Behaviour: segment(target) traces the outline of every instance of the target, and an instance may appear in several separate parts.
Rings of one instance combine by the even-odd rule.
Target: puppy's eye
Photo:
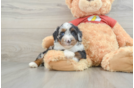
[[[61,36],[65,36],[63,35],[66,33],[62,32],[60,34]]]
[[[73,34],[71,35],[76,35],[76,32],[74,31],[70,32]]]

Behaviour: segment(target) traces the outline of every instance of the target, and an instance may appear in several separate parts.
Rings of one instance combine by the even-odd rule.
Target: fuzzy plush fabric
[[[79,7],[82,11],[87,12],[94,12],[99,10],[102,6],[102,1],[100,0],[95,0],[90,2],[87,0],[79,0]]]
[[[98,23],[100,24],[92,23],[82,23],[77,27],[79,27],[83,34],[83,43],[85,47],[87,55],[90,57],[93,62],[93,66],[99,66],[104,55],[110,52],[118,49],[119,48],[118,43],[116,39],[116,37],[114,33],[110,27],[106,24]]]
[[[85,48],[86,54],[87,54],[87,58],[85,59],[83,59],[78,62],[76,62],[71,59],[66,59],[63,53],[63,51],[58,51],[52,50],[47,53],[44,58],[44,60],[46,68],[51,69],[57,70],[68,71],[83,70],[89,68],[87,67],[95,66],[99,66],[101,65],[103,69],[110,71],[118,71],[129,72],[133,72],[133,48],[133,40],[125,31],[117,21],[114,27],[110,27],[110,26],[104,23],[92,23],[88,22],[86,23],[80,23],[78,26],[81,31],[82,31],[83,35],[83,40],[82,42]],[[102,4],[99,10],[93,12],[89,12],[91,11],[87,6],[86,10],[82,11],[89,2],[92,2],[91,7],[92,5],[94,9],[93,3],[97,3],[96,0],[87,2],[86,0],[83,4],[78,2],[80,2],[80,0],[66,0],[66,3],[70,9],[73,15],[78,18],[90,15],[97,15],[104,14],[108,13],[111,9],[112,2],[115,0],[99,0],[97,1],[102,1]],[[53,45],[54,41],[52,36],[49,36],[44,39],[42,44],[45,49],[49,48],[48,47]],[[81,6],[81,10],[80,8]]]
[[[105,55],[101,63],[102,68],[106,69],[104,70],[112,71],[116,71],[129,72],[133,72],[133,47],[127,46],[129,47],[122,47],[119,49],[111,52]]]
[[[74,17],[78,18],[83,17],[90,15],[94,15],[95,14],[100,15],[104,15],[108,13],[111,9],[112,2],[115,0],[98,0],[99,1],[103,2],[102,3],[102,7],[101,5],[97,5],[98,7],[97,8],[100,7],[100,9],[96,11],[91,10],[86,8],[85,5],[86,4],[90,3],[88,2],[83,4],[83,3],[80,2],[83,0],[66,0],[66,3],[67,5],[70,9]],[[93,7],[94,8],[91,8],[96,10],[96,8],[97,7],[93,5],[97,4],[97,1],[96,3],[97,0],[93,0],[95,1],[92,1],[91,7],[92,5]],[[82,9],[83,10],[80,9],[81,7]]]
[[[42,42],[42,47],[45,49],[50,48],[48,47],[53,46],[54,42],[53,36],[48,36],[48,37],[43,39]],[[47,41],[49,42],[46,42]]]
[[[130,35],[127,34],[125,30],[121,27],[119,23],[116,23],[116,24],[113,29],[114,34],[115,33],[119,46],[119,47],[128,46],[133,46],[133,40],[130,36]]]
[[[51,51],[48,51],[44,58],[45,66],[45,67],[50,69],[53,68],[49,66],[49,63],[52,61],[65,60],[64,55],[65,54],[61,51],[49,50]]]
[[[71,59],[67,59],[64,57],[64,53],[62,51],[58,51],[53,50],[49,51],[48,52],[45,56],[44,58],[45,66],[46,68],[55,70],[68,71],[81,71],[85,69],[86,69],[92,65],[92,63],[90,59],[82,59],[81,61],[77,62],[76,62],[70,58]],[[88,55],[87,58],[89,58]]]

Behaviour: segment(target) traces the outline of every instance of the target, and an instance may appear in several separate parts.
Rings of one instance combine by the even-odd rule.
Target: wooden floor
[[[33,68],[33,69],[28,67],[28,63],[20,62],[19,63],[13,62],[2,62],[2,71],[1,75],[2,79],[2,88],[133,88],[133,74],[131,73],[112,72],[105,71],[98,67],[92,68],[88,68],[90,69],[80,72],[70,72],[54,71],[50,71],[46,69],[43,68],[45,67]]]

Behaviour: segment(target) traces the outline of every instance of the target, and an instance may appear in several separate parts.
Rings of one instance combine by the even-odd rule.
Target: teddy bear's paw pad
[[[74,52],[73,52],[66,50],[64,52],[65,57],[69,59],[73,58],[75,56]]]
[[[39,66],[34,62],[30,62],[29,65],[29,67],[33,68],[37,68]]]
[[[133,52],[132,47],[123,47],[106,55],[103,59],[101,65],[105,70],[114,71],[130,72],[133,72]]]

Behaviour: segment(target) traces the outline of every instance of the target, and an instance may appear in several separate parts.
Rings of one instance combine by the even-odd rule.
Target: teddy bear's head
[[[111,9],[112,3],[114,0],[66,0],[66,3],[70,9],[73,15],[73,16],[78,18],[90,15],[98,14],[99,15],[103,15],[108,13]]]

